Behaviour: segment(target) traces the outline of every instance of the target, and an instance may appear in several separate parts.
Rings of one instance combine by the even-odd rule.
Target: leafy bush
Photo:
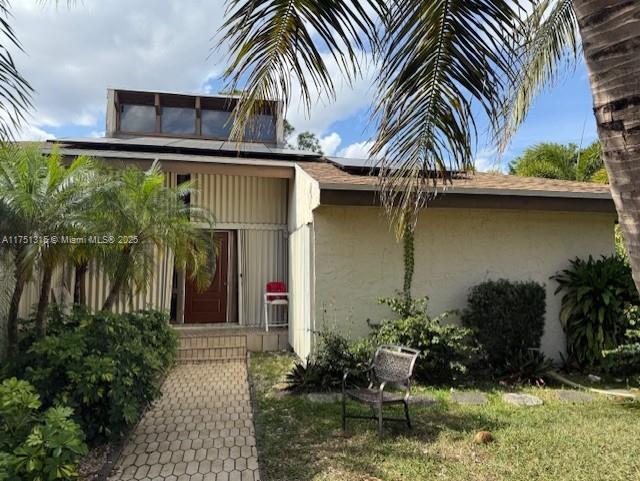
[[[339,388],[345,371],[353,371],[366,365],[368,352],[360,353],[353,349],[353,344],[345,337],[326,328],[317,333],[318,341],[313,354],[308,358],[306,364],[298,361],[287,376],[287,380],[292,390],[301,391],[327,391]]]
[[[432,384],[441,384],[460,380],[468,374],[470,368],[478,363],[484,355],[474,338],[471,330],[453,325],[442,325],[450,313],[444,313],[432,319],[427,313],[428,297],[407,303],[397,298],[382,298],[379,302],[388,306],[393,312],[402,316],[400,319],[384,320],[375,329],[370,339],[372,347],[383,344],[395,344],[404,345],[419,350],[420,354],[416,363],[414,375],[417,380]]]
[[[337,333],[325,330],[319,333],[319,340],[314,352],[307,360],[306,364],[298,362],[286,377],[292,389],[300,391],[321,390],[333,390],[340,387],[344,371],[362,371],[368,364],[376,347],[382,344],[398,344],[412,347],[421,351],[415,367],[414,378],[420,381],[437,384],[459,380],[468,373],[470,366],[478,362],[482,357],[481,350],[474,341],[470,330],[451,325],[445,326],[441,325],[447,314],[431,319],[427,313],[427,298],[408,303],[402,298],[383,298],[379,302],[388,305],[392,311],[402,318],[395,320],[385,320],[373,328],[372,333],[366,338],[353,343]],[[365,380],[356,376],[349,378],[356,382]]]
[[[570,262],[570,268],[562,271],[552,277],[559,285],[555,293],[563,292],[560,316],[567,340],[568,361],[582,368],[599,367],[603,358],[603,351],[613,350],[624,341],[624,337],[629,324],[625,311],[628,305],[638,305],[638,295],[631,274],[630,266],[618,256],[602,257],[597,260],[590,256],[587,260],[576,258]]]
[[[145,406],[159,395],[161,379],[173,362],[177,345],[176,335],[169,325],[165,313],[146,311],[119,315],[103,312],[92,315],[83,310],[75,310],[71,315],[65,316],[58,312],[53,312],[49,324],[49,335],[33,343],[22,361],[25,376],[38,390],[46,406],[63,402],[73,407],[89,440],[120,435],[138,420]]]
[[[543,286],[535,282],[512,282],[504,279],[486,281],[472,288],[468,300],[468,305],[462,315],[462,324],[474,330],[479,341],[487,353],[489,362],[496,375],[508,375],[519,370],[525,366],[518,366],[520,361],[529,362],[526,352],[539,349],[545,325],[545,291]]]
[[[87,449],[83,441],[83,434],[78,425],[71,419],[73,411],[67,407],[52,407],[43,413],[39,412],[41,402],[34,388],[27,382],[11,378],[5,380],[0,386],[0,481],[68,480],[77,478],[77,467],[80,457],[86,454]]]
[[[520,384],[525,383],[534,384],[540,386],[545,384],[545,378],[547,373],[553,366],[552,361],[544,356],[544,354],[535,350],[522,351],[506,364],[503,369],[504,374],[501,377],[501,381]]]
[[[625,316],[629,324],[632,329],[628,329],[625,334],[624,343],[613,349],[603,351],[603,367],[606,371],[616,375],[640,375],[640,307],[636,306],[629,306],[625,311]]]

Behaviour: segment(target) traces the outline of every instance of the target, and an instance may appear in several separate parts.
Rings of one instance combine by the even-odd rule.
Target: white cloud
[[[19,69],[35,88],[33,124],[39,128],[74,125],[102,130],[98,123],[104,116],[107,87],[190,92],[214,93],[208,82],[219,77],[226,65],[225,50],[211,51],[212,40],[223,20],[225,0],[109,0],[85,0],[70,8],[50,2],[43,6],[33,0],[12,2],[13,24],[26,52],[13,52]],[[364,75],[350,86],[343,78],[335,59],[328,54],[323,54],[336,85],[336,100],[315,101],[308,116],[301,103],[299,84],[294,86],[288,117],[298,132],[308,130],[327,138],[329,152],[337,140],[327,132],[332,123],[360,112],[370,105],[372,94],[371,84],[376,71],[369,55],[363,53]]]
[[[17,131],[15,138],[19,141],[42,141],[55,138],[55,135],[35,126],[31,125],[24,125],[18,133]]]
[[[319,139],[320,146],[325,155],[331,156],[334,155],[342,140],[339,134],[333,131],[332,133],[323,137]]]
[[[215,52],[208,58],[212,44],[211,39],[221,24],[224,0],[112,0],[85,0],[68,9],[62,1],[57,8],[54,1],[42,7],[35,0],[12,2],[13,25],[27,53],[13,52],[19,68],[35,89],[34,101],[35,107],[33,125],[57,127],[68,124],[100,128],[97,123],[104,113],[107,87],[194,92],[202,92],[208,80],[219,75],[224,65],[223,59],[224,51]]]
[[[310,112],[306,113],[299,85],[296,81],[292,81],[293,87],[293,94],[286,115],[291,124],[299,131],[310,131],[322,136],[334,122],[351,117],[351,116],[369,108],[374,93],[373,82],[377,69],[372,60],[371,55],[365,53],[361,53],[363,72],[362,78],[355,79],[351,85],[345,80],[335,59],[329,54],[321,54],[335,84],[336,94],[335,99],[327,99],[323,96],[310,85],[312,96],[317,96],[318,100],[312,103]]]
[[[474,164],[477,171],[481,172],[496,171],[504,172],[502,157],[498,152],[497,147],[485,147],[478,151],[474,160]]]
[[[342,149],[338,152],[338,156],[341,157],[359,159],[369,159],[369,152],[374,142],[372,141],[363,141],[354,143]]]

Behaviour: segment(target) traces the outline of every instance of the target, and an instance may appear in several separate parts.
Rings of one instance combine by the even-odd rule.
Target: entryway
[[[187,278],[185,282],[185,298],[184,323],[222,323],[227,322],[229,291],[229,231],[219,231],[215,233],[218,244],[218,253],[216,271],[212,282],[207,289],[199,291],[194,280]]]

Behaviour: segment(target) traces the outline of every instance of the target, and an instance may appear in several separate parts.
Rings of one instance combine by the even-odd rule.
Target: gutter
[[[455,184],[451,187],[447,187],[438,192],[438,195],[445,194],[492,195],[535,197],[566,198],[576,198],[595,199],[612,200],[610,192],[604,192],[600,193],[592,192],[561,191],[543,190],[519,189],[497,189],[466,187],[460,187],[456,188]],[[380,189],[377,185],[365,184],[325,183],[319,183],[321,190],[360,191],[376,191]]]

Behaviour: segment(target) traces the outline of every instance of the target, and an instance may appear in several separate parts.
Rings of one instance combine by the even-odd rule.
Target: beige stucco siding
[[[414,296],[430,296],[430,311],[434,316],[446,310],[465,308],[469,288],[487,279],[533,280],[546,285],[547,300],[546,327],[542,343],[545,353],[556,358],[564,348],[564,337],[558,319],[560,299],[554,295],[555,285],[548,277],[568,265],[568,259],[578,256],[610,254],[614,251],[613,227],[614,217],[610,214],[508,210],[452,209],[428,209],[421,215],[415,237],[415,261]],[[390,314],[385,307],[376,304],[376,297],[390,296],[401,287],[403,273],[402,250],[378,208],[321,206],[314,211],[315,247],[315,279],[316,325],[327,323],[355,337],[364,335],[367,331],[366,319],[377,321]]]
[[[289,274],[289,290],[290,294],[289,313],[289,343],[297,354],[304,358],[309,354],[311,347],[311,336],[314,307],[314,265],[313,246],[314,242],[313,211],[319,203],[320,191],[318,183],[297,165],[295,179],[291,181],[290,192],[289,227],[289,241],[288,245],[290,265]]]

